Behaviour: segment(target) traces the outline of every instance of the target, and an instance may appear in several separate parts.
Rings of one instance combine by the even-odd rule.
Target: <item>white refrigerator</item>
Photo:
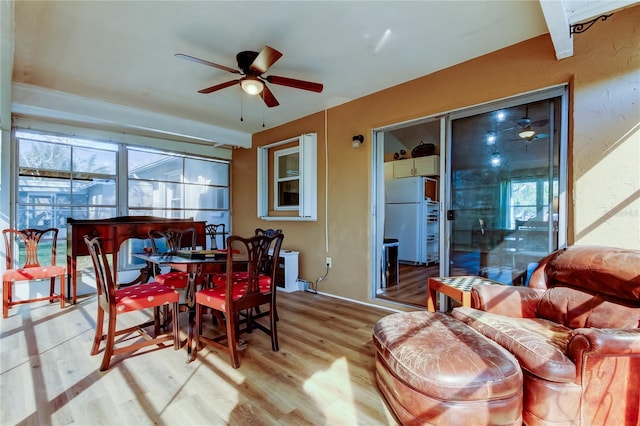
[[[384,238],[397,239],[399,243],[398,248],[398,260],[404,262],[418,264],[427,263],[426,243],[427,239],[427,227],[426,223],[427,209],[427,201],[425,197],[425,177],[413,177],[411,178],[390,179],[385,181],[385,217]]]

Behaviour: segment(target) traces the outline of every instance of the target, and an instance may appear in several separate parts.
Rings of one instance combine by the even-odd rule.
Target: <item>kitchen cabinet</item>
[[[393,161],[389,163],[393,164],[393,177],[396,178],[412,177],[417,176],[439,176],[439,166],[440,162],[438,154],[429,156],[414,158]]]
[[[394,179],[394,162],[385,162],[384,165],[384,177],[385,181],[390,179]]]

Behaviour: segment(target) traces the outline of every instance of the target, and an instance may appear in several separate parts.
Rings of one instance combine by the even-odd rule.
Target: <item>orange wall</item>
[[[314,281],[325,272],[325,256],[333,257],[333,267],[327,279],[320,283],[319,290],[339,296],[384,305],[370,298],[372,280],[370,250],[372,167],[372,129],[391,124],[419,118],[565,83],[570,87],[569,134],[570,154],[570,206],[569,242],[580,244],[596,244],[640,248],[640,102],[640,6],[616,13],[605,22],[599,22],[587,32],[574,37],[574,56],[560,61],[556,59],[550,37],[545,35],[327,110],[318,113],[254,135],[252,149],[234,151],[232,167],[232,212],[234,233],[251,234],[256,227],[282,228],[285,234],[284,248],[300,251],[300,278]],[[318,136],[318,222],[265,222],[256,217],[256,147],[293,137],[308,132],[316,132]],[[351,148],[351,137],[356,134],[365,134],[365,144],[359,149]],[[328,159],[328,177],[325,172],[325,155]]]

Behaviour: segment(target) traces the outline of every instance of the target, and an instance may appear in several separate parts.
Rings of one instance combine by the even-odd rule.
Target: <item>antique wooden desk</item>
[[[205,221],[195,221],[191,219],[172,219],[150,216],[121,216],[107,219],[85,220],[67,219],[67,294],[71,299],[71,303],[76,303],[77,293],[77,278],[76,261],[78,256],[85,256],[89,254],[83,238],[86,234],[91,238],[99,236],[104,253],[111,253],[113,257],[113,279],[117,283],[117,264],[118,252],[122,243],[130,238],[147,239],[149,230],[165,230],[169,228],[182,229],[193,226],[196,230],[196,244],[204,247],[206,244]]]

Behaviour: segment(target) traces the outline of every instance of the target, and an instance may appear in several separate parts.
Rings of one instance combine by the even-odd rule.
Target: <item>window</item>
[[[170,153],[130,147],[127,149],[128,161],[128,210],[130,215],[148,215],[172,218],[192,218],[213,223],[224,223],[229,229],[229,162],[223,161],[211,160]]]
[[[274,181],[274,208],[276,210],[297,210],[299,207],[299,183],[300,179],[299,156],[299,147],[277,151],[275,154],[274,168],[277,172]]]
[[[18,159],[15,229],[55,227],[59,229],[57,251],[59,262],[64,262],[66,254],[66,218],[71,217],[82,219],[93,219],[111,217],[116,214],[116,189],[117,185],[116,164],[118,145],[77,138],[27,131],[17,130],[15,134]]]
[[[117,159],[118,145],[77,138],[22,131],[16,131],[18,151],[18,182],[16,228],[39,227],[60,227],[60,238],[66,238],[66,218],[71,217],[78,219],[95,219],[111,217],[116,215]]]
[[[87,138],[31,130],[17,129],[15,133],[18,155],[18,183],[15,228],[38,227],[59,227],[58,259],[66,259],[66,218],[83,219],[100,219],[114,217],[120,214],[137,215],[149,215],[170,218],[188,218],[215,223],[224,223],[230,230],[229,209],[230,201],[229,178],[229,162],[156,150],[145,149]],[[135,267],[133,258],[119,255],[119,270]],[[121,247],[128,252],[141,250],[143,241],[131,241]],[[123,175],[117,172],[122,168],[127,172]],[[81,268],[90,267],[89,262]]]
[[[313,221],[317,220],[317,136],[314,132],[294,138],[278,142],[258,148],[258,216],[265,220],[306,220]],[[297,211],[297,216],[291,214]]]
[[[516,229],[528,222],[533,223],[549,222],[549,181],[546,179],[537,179],[535,180],[511,180],[509,188],[508,229]],[[553,200],[557,199],[558,189],[558,182],[554,178],[553,185]],[[557,217],[553,217],[552,220],[557,221]]]

